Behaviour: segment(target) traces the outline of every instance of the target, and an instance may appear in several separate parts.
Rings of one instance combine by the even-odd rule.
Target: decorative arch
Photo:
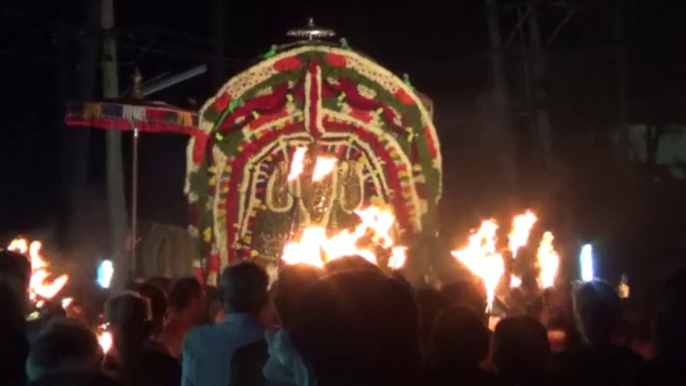
[[[411,240],[423,233],[435,235],[436,208],[441,195],[441,157],[437,135],[429,112],[420,98],[410,85],[362,55],[348,49],[320,46],[302,46],[273,55],[228,81],[200,111],[201,134],[194,137],[189,144],[186,192],[191,206],[191,232],[199,239],[204,266],[211,282],[219,270],[230,262],[248,257],[275,260],[284,241],[284,228],[290,227],[290,211],[267,209],[267,199],[285,202],[273,192],[274,180],[297,146],[315,146],[317,152],[334,155],[349,166],[341,167],[339,179],[350,178],[350,194],[338,194],[336,200],[352,200],[339,207],[349,207],[379,199],[393,206],[397,220],[397,230],[403,239]],[[327,215],[327,228],[347,227],[349,211],[340,209],[334,201]],[[352,167],[356,173],[344,173]]]

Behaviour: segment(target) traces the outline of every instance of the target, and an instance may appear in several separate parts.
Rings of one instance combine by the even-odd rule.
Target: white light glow
[[[97,280],[98,284],[103,288],[109,288],[111,283],[112,278],[114,273],[114,268],[113,263],[109,260],[104,260],[98,268],[97,276]]]
[[[594,280],[594,271],[593,250],[591,244],[587,244],[582,247],[580,254],[581,277],[582,281],[587,282]]]

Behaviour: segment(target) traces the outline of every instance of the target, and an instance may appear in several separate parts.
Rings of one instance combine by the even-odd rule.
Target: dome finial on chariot
[[[324,27],[320,27],[315,24],[313,16],[308,19],[307,26],[301,28],[289,30],[286,35],[290,37],[305,38],[310,41],[323,39],[324,38],[330,38],[336,36],[335,31]]]

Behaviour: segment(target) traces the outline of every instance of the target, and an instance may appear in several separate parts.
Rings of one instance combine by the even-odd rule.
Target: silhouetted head
[[[257,316],[265,306],[267,299],[268,276],[264,269],[258,265],[249,261],[245,261],[226,268],[222,274],[221,278],[224,306],[228,313],[247,313]]]
[[[12,291],[19,301],[24,310],[28,301],[27,294],[31,272],[31,265],[27,257],[19,253],[6,250],[0,250],[0,283],[4,284]]]
[[[430,348],[430,363],[437,369],[456,368],[478,368],[481,361],[486,358],[489,348],[489,332],[480,315],[468,306],[458,305],[446,309],[439,314],[434,324],[432,332]]]
[[[105,319],[110,325],[113,335],[114,347],[118,354],[125,360],[127,355],[138,352],[142,348],[144,343],[152,334],[151,312],[150,301],[146,298],[135,292],[127,291],[108,300],[105,309]]]
[[[417,307],[412,294],[402,284],[374,272],[362,271],[352,271],[329,276],[313,284],[300,304],[299,311],[291,329],[292,341],[301,353],[305,361],[310,365],[318,384],[353,385],[357,384],[394,385],[413,384],[417,379],[421,363],[418,338],[419,322]]]
[[[175,281],[170,292],[169,299],[169,311],[173,313],[186,315],[189,320],[196,324],[207,320],[207,302],[205,290],[196,277],[185,277]]]
[[[470,281],[463,280],[448,284],[443,287],[440,292],[448,303],[452,305],[462,305],[470,308],[473,310],[484,319],[485,317],[485,310],[487,305],[487,301],[485,288]]]
[[[374,264],[360,256],[354,255],[352,256],[345,256],[326,263],[324,270],[329,274],[342,273],[352,271],[363,271],[372,272],[380,274],[384,273]]]
[[[174,281],[170,278],[162,276],[155,276],[145,281],[146,284],[150,284],[156,286],[165,293],[166,296],[169,297]]]
[[[416,291],[416,298],[420,314],[421,336],[424,348],[429,344],[432,329],[436,319],[439,314],[447,304],[444,298],[439,291],[432,287],[422,287]]]
[[[133,289],[141,295],[149,300],[151,308],[152,317],[151,321],[153,330],[151,335],[156,336],[161,332],[164,323],[164,319],[167,311],[168,303],[167,297],[163,291],[156,285],[150,284],[146,282],[146,283],[136,285]]]
[[[574,295],[574,308],[577,325],[585,341],[592,344],[607,344],[611,343],[613,335],[621,320],[621,302],[613,287],[602,281],[595,280],[583,284]]]
[[[658,311],[656,327],[656,336],[660,359],[676,364],[686,365],[686,269],[681,269],[674,273],[662,288],[658,303]]]
[[[511,381],[528,383],[525,381],[539,378],[543,375],[550,355],[550,348],[546,329],[540,322],[529,316],[523,315],[506,318],[500,321],[496,328],[494,339],[495,354],[494,359],[500,374]]]
[[[8,385],[15,384],[19,385],[24,383],[25,379],[25,363],[29,350],[28,343],[26,337],[26,329],[24,308],[16,294],[9,286],[4,283],[0,283],[0,304],[3,308],[0,312],[0,379]]]
[[[102,358],[102,354],[96,338],[92,331],[86,326],[76,321],[65,318],[55,318],[48,323],[31,345],[31,349],[26,368],[29,381],[35,381],[47,376],[65,373],[93,373],[98,371]]]
[[[320,270],[312,266],[304,264],[289,265],[282,268],[277,281],[276,288],[275,304],[278,311],[280,320],[283,326],[289,327],[292,324],[297,305],[302,299],[311,285],[319,279],[321,272]]]

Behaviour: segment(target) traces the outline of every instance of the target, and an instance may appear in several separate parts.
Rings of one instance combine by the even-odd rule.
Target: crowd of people
[[[484,293],[475,281],[462,281],[435,288],[428,286],[415,287],[400,275],[390,275],[362,259],[354,256],[331,262],[322,269],[300,265],[282,267],[277,281],[271,284],[263,267],[249,261],[227,267],[222,274],[220,291],[203,285],[195,278],[153,279],[130,286],[128,290],[112,295],[105,304],[104,317],[114,338],[112,348],[104,355],[91,325],[64,317],[55,317],[37,327],[26,322],[27,303],[26,292],[31,269],[23,256],[5,251],[0,252],[0,353],[0,385],[136,386],[140,385],[227,386],[277,385],[310,386],[441,385],[623,385],[686,385],[686,270],[677,271],[665,284],[657,301],[654,317],[644,318],[618,296],[614,288],[601,281],[583,283],[569,293],[569,310],[545,301],[523,313],[502,318],[497,324],[489,323]]]

